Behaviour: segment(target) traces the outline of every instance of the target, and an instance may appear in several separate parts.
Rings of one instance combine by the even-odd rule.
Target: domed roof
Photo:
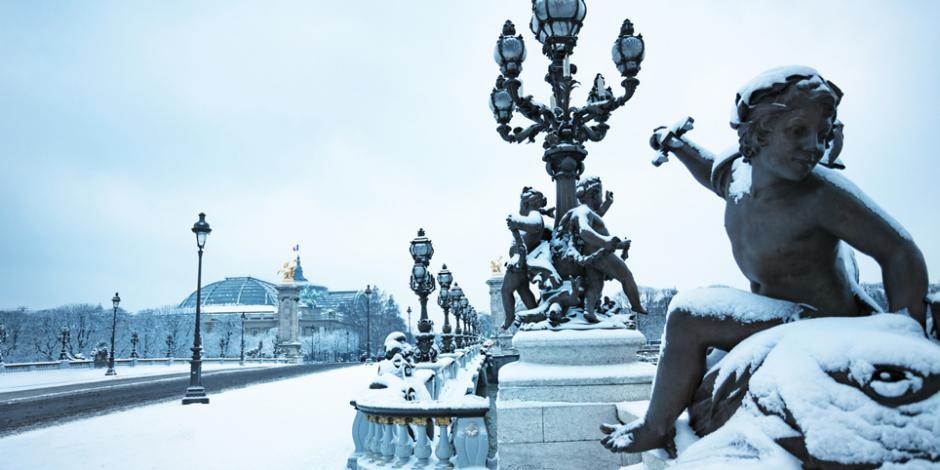
[[[274,284],[251,277],[228,277],[221,281],[215,282],[202,287],[201,298],[202,306],[213,305],[262,305],[277,306],[277,292]],[[184,301],[179,304],[179,308],[196,308],[196,292],[192,292]]]

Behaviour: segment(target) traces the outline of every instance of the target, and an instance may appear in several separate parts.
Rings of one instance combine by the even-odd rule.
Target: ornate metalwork
[[[453,342],[453,337],[452,330],[449,319],[450,301],[451,301],[450,290],[451,284],[453,280],[453,275],[447,268],[445,263],[437,278],[440,287],[438,299],[438,304],[442,309],[444,313],[444,324],[442,328],[441,343],[441,353],[453,353],[455,349]]]
[[[636,77],[643,59],[645,46],[641,35],[634,35],[633,23],[626,19],[612,50],[612,57],[622,76],[623,96],[616,97],[600,73],[596,75],[586,103],[579,107],[570,105],[571,91],[580,83],[573,78],[578,69],[570,61],[586,9],[583,0],[570,0],[554,11],[548,6],[556,3],[541,0],[533,3],[532,29],[543,46],[543,53],[551,60],[545,79],[552,87],[553,93],[549,105],[537,103],[531,95],[522,95],[522,82],[518,77],[526,54],[522,35],[517,35],[513,23],[507,20],[497,41],[494,56],[501,72],[490,95],[491,108],[498,123],[497,132],[509,143],[534,142],[537,135],[545,133],[543,158],[548,173],[556,182],[559,194],[557,200],[559,216],[575,206],[574,183],[584,170],[583,161],[588,153],[582,144],[586,141],[601,141],[610,127],[606,122],[612,113],[632,98],[639,83]],[[513,127],[509,124],[516,111],[532,122],[527,128]]]
[[[525,42],[511,21],[506,21],[496,42],[494,57],[500,71],[489,98],[499,135],[509,143],[533,142],[544,133],[542,160],[556,187],[555,211],[545,208],[547,202],[541,193],[529,187],[523,189],[519,212],[506,219],[514,239],[503,287],[502,299],[507,318],[503,328],[509,328],[512,321],[531,323],[547,320],[552,328],[577,317],[585,323],[601,323],[594,313],[606,278],[620,282],[635,311],[642,312],[635,282],[624,261],[630,240],[612,235],[602,220],[612,201],[612,193],[603,191],[599,178],[578,182],[585,168],[584,161],[588,154],[584,143],[603,141],[610,127],[607,122],[614,111],[625,105],[633,96],[639,84],[637,77],[646,50],[642,35],[636,35],[632,22],[624,20],[610,54],[621,76],[622,95],[616,96],[601,74],[594,75],[585,104],[579,106],[571,105],[571,91],[581,83],[575,79],[578,69],[571,59],[586,12],[585,0],[533,0],[530,29],[542,46],[542,52],[549,60],[545,81],[553,88],[549,104],[538,103],[531,95],[523,95],[520,76],[526,56]],[[479,323],[472,309],[460,309],[467,342],[479,340]],[[527,127],[512,127],[511,122],[516,112],[531,122]],[[515,293],[520,295],[526,310],[515,313]],[[529,288],[530,283],[538,284],[541,295],[537,303]],[[554,217],[553,227],[547,226],[543,217]]]
[[[418,349],[416,356],[417,362],[436,362],[436,351],[433,350],[434,334],[432,333],[433,323],[428,317],[427,310],[428,295],[435,290],[435,281],[428,268],[429,263],[434,251],[431,241],[426,237],[423,228],[418,231],[417,236],[412,242],[409,250],[415,263],[412,269],[410,284],[411,289],[418,295],[421,308],[421,314],[418,324],[418,334],[416,338]]]

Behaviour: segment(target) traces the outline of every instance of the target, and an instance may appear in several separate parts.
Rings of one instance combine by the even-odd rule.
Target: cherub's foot
[[[669,432],[663,435],[653,432],[645,423],[644,419],[639,419],[624,425],[602,424],[600,430],[607,435],[600,441],[606,448],[614,452],[636,453],[659,448],[663,448],[671,458],[676,458],[676,449],[674,441],[675,433],[675,427],[671,428]]]
[[[600,321],[597,317],[593,312],[584,312],[583,314],[583,318],[589,323],[599,323]]]
[[[563,323],[570,321],[563,313],[561,309],[551,309],[548,318],[551,326],[556,327]]]
[[[631,311],[642,314],[648,314],[648,311],[641,305],[635,307],[631,307]]]

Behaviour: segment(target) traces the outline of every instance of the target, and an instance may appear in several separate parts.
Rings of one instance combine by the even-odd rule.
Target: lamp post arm
[[[520,143],[525,141],[534,142],[537,134],[547,127],[544,123],[540,122],[532,125],[525,129],[517,128],[515,130],[510,126],[506,124],[502,124],[497,127],[497,131],[504,140],[510,143]]]
[[[522,82],[515,78],[510,78],[506,80],[506,88],[516,108],[527,118],[535,122],[542,122],[548,119],[552,119],[552,111],[547,106],[535,102],[531,94],[524,97],[520,96],[519,92],[522,86]]]
[[[602,122],[606,120],[612,112],[626,104],[633,96],[639,84],[639,80],[634,77],[629,77],[624,79],[621,83],[625,90],[624,95],[599,102],[590,103],[581,108],[577,109],[573,114],[576,121],[586,124],[592,121],[599,120]]]

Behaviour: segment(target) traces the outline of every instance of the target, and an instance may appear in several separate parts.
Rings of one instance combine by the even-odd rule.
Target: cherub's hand
[[[511,230],[515,230],[520,228],[521,224],[513,219],[510,215],[506,219],[507,227]]]
[[[614,197],[613,198],[614,194],[612,191],[606,191],[605,194],[605,204],[609,205],[613,203]]]
[[[621,245],[621,241],[619,237],[613,236],[609,242],[608,241],[608,245],[606,248],[611,251],[618,249]]]

